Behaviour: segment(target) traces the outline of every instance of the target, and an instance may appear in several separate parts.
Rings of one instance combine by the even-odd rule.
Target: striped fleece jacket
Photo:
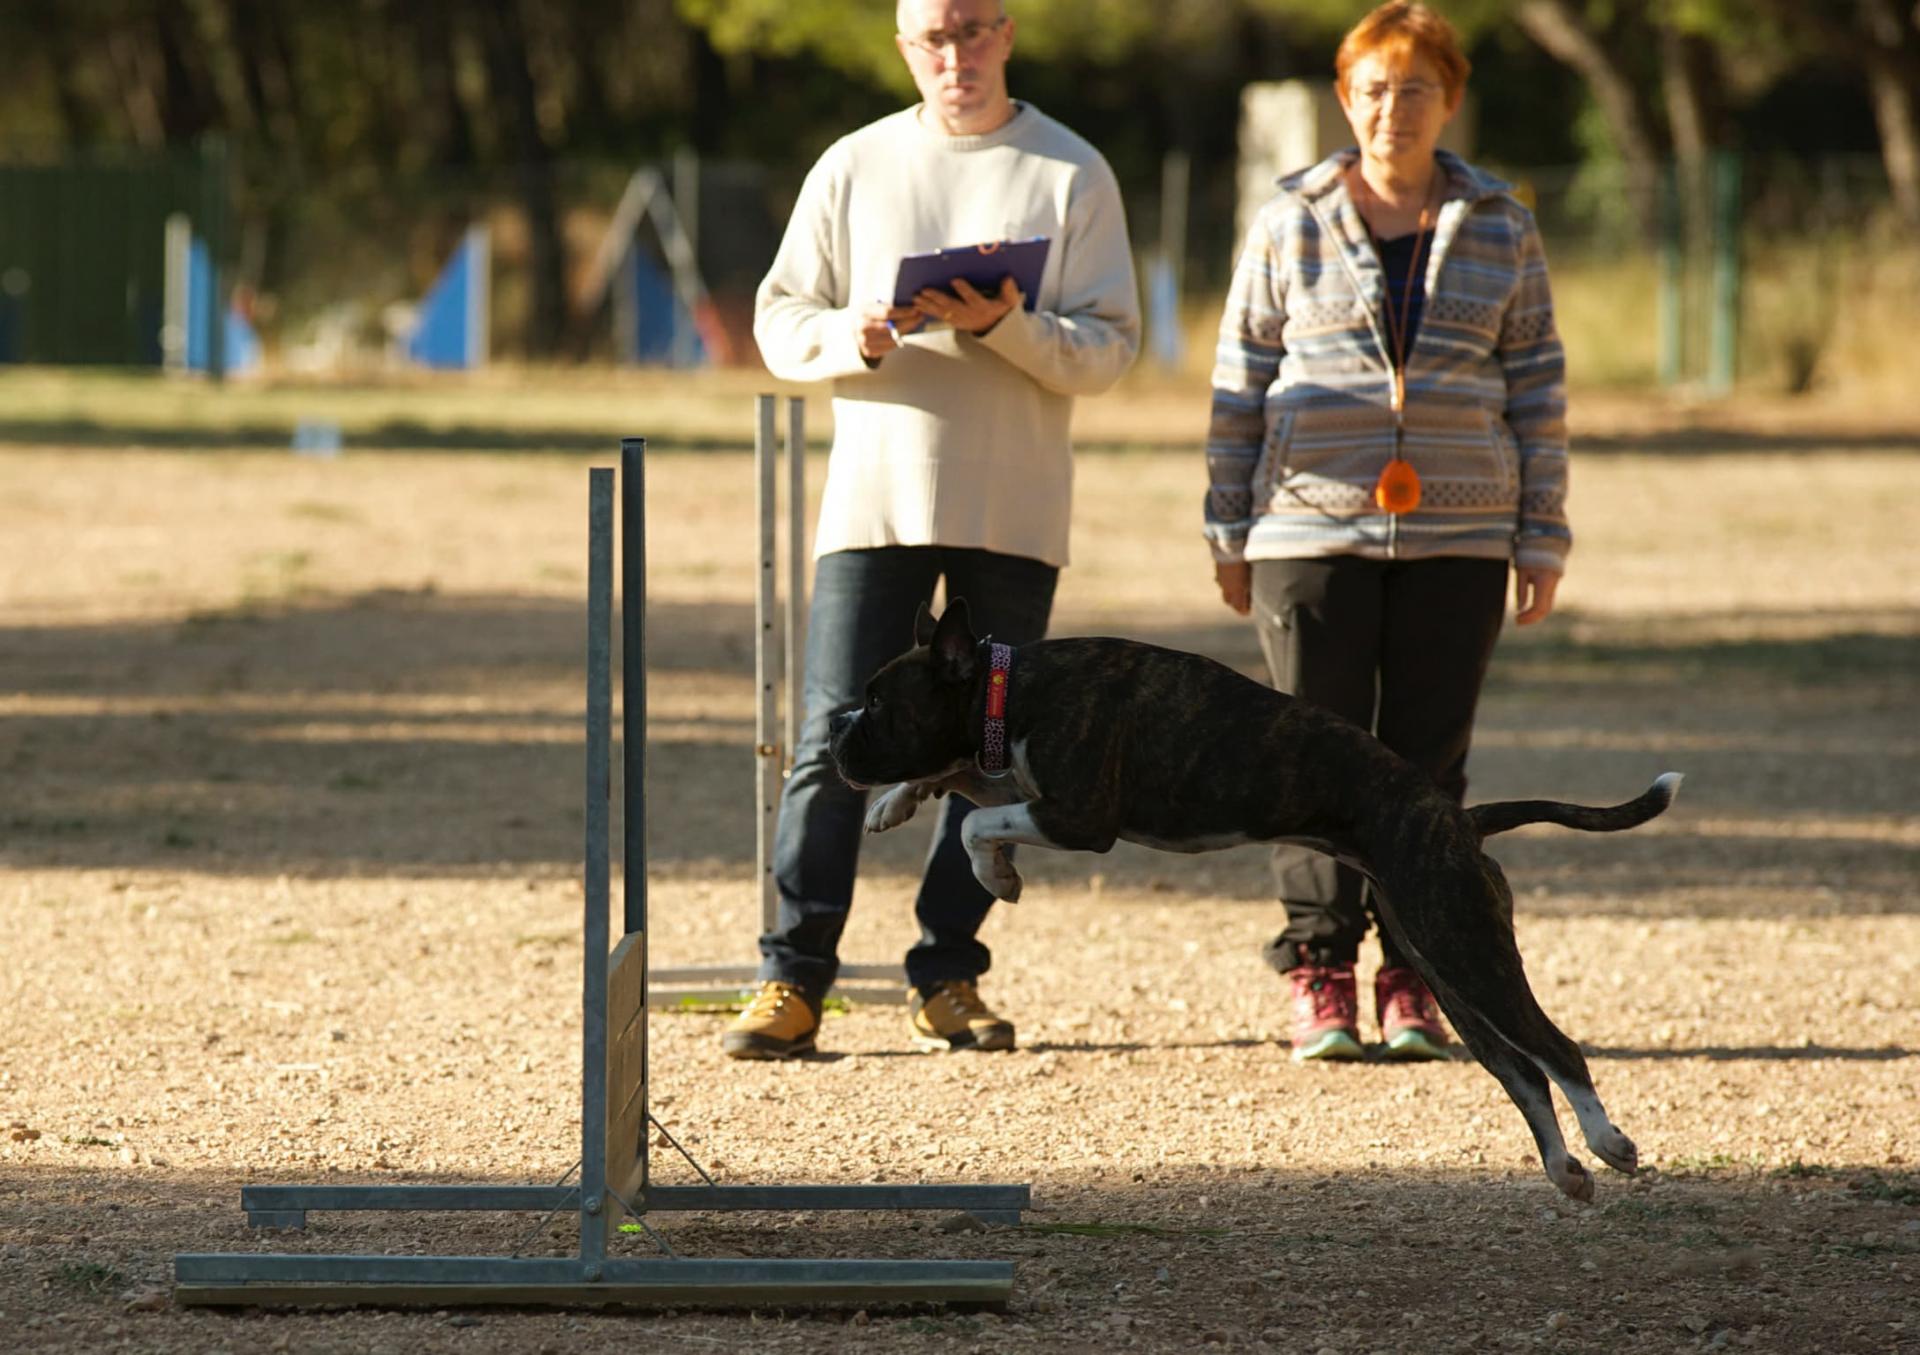
[[[1563,349],[1556,331],[1544,255],[1535,221],[1504,184],[1445,151],[1436,154],[1445,189],[1424,269],[1425,310],[1406,361],[1407,391],[1402,453],[1420,476],[1423,497],[1416,511],[1396,516],[1377,510],[1371,492],[1395,444],[1390,353],[1382,306],[1385,277],[1367,227],[1345,188],[1343,172],[1358,156],[1350,149],[1280,181],[1278,194],[1261,209],[1238,262],[1222,322],[1213,376],[1205,530],[1217,561],[1349,555],[1388,560],[1454,556],[1514,559],[1519,566],[1560,572],[1571,543],[1565,508],[1567,477]]]

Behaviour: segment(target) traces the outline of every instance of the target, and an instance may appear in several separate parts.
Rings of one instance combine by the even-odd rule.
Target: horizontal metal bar
[[[842,964],[837,971],[839,979],[870,979],[889,980],[903,984],[907,981],[904,966],[898,964]]]
[[[710,986],[648,987],[648,1005],[658,1010],[692,1007],[701,1009],[721,1007],[744,1007],[753,997],[753,988],[716,985]],[[852,1003],[902,1006],[909,1002],[911,991],[903,987],[836,986],[832,991],[833,996]]]
[[[756,986],[759,982],[757,965],[734,965],[694,966],[650,970],[648,976],[650,984],[699,982],[736,983],[747,986]]]
[[[757,964],[690,966],[649,970],[649,982],[654,983],[688,983],[699,982],[759,984],[759,970]],[[899,964],[843,964],[838,971],[840,979],[874,979],[905,983],[905,969]]]
[[[578,1207],[579,1194],[577,1186],[499,1185],[332,1185],[242,1186],[241,1205],[248,1213],[282,1211],[452,1211],[459,1210],[538,1211]]]
[[[823,1184],[785,1185],[650,1186],[635,1203],[645,1212],[949,1209],[964,1212],[1010,1213],[1031,1208],[1031,1187],[1025,1184]],[[537,1211],[577,1208],[580,1196],[576,1186],[410,1185],[313,1185],[257,1186],[242,1187],[242,1207],[251,1214],[308,1211]]]
[[[847,1304],[937,1302],[1002,1304],[1012,1295],[1013,1263],[996,1261],[613,1259],[593,1263],[577,1258],[411,1257],[229,1253],[180,1255],[175,1258],[176,1299],[184,1305],[219,1306],[252,1305],[299,1306],[348,1304],[551,1303],[716,1306],[816,1303]]]
[[[650,1186],[636,1203],[649,1212],[770,1210],[775,1211],[830,1210],[916,1210],[939,1209],[1011,1213],[1031,1208],[1031,1186],[1023,1184],[877,1184],[823,1185],[780,1185]]]

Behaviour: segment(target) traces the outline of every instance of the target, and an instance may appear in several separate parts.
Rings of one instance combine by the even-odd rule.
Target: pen
[[[886,327],[892,341],[898,346],[901,340],[900,335],[893,320],[889,317],[886,321]]]

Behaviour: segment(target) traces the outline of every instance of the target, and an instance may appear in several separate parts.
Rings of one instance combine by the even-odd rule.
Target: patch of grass
[[[1636,1196],[1629,1196],[1611,1201],[1601,1207],[1602,1215],[1629,1223],[1647,1226],[1652,1235],[1659,1236],[1664,1234],[1664,1226],[1683,1220],[1710,1221],[1713,1217],[1713,1210],[1707,1205],[1674,1201],[1657,1202]]]
[[[1769,1177],[1775,1179],[1827,1179],[1838,1175],[1837,1169],[1823,1164],[1811,1164],[1797,1159],[1788,1165],[1771,1169],[1768,1173]]]
[[[1137,1235],[1160,1237],[1178,1237],[1187,1236],[1220,1237],[1229,1234],[1225,1228],[1172,1228],[1143,1223],[1094,1221],[1085,1223],[1023,1223],[1023,1231],[1052,1234],[1093,1237],[1115,1237]]]
[[[1699,1156],[1681,1156],[1659,1164],[1662,1173],[1671,1176],[1683,1176],[1748,1167],[1754,1165],[1751,1161],[1738,1159],[1726,1153],[1713,1153]]]
[[[124,1273],[99,1262],[66,1262],[52,1272],[49,1278],[56,1287],[92,1297],[98,1297],[125,1289],[130,1281]]]
[[[7,820],[6,826],[9,831],[27,835],[46,836],[70,836],[87,832],[88,820],[77,817],[60,817],[40,819],[29,816],[13,816]]]
[[[941,1316],[917,1315],[907,1318],[904,1324],[907,1329],[918,1334],[971,1336],[979,1333],[982,1324],[976,1317],[960,1314],[946,1314]]]
[[[182,827],[176,825],[167,827],[160,839],[160,845],[173,849],[186,849],[199,845],[198,839]]]
[[[63,1139],[69,1146],[84,1147],[88,1146],[109,1147],[115,1147],[114,1143],[109,1139],[90,1134],[72,1138]]]
[[[1867,1200],[1886,1200],[1896,1205],[1907,1206],[1920,1206],[1920,1176],[1903,1176],[1889,1179],[1878,1172],[1870,1171],[1849,1180],[1846,1185],[1850,1192]]]
[[[270,945],[287,946],[316,943],[319,939],[313,932],[303,929],[298,929],[288,932],[271,935],[266,939]]]
[[[339,522],[355,522],[360,520],[360,514],[346,505],[317,501],[304,501],[291,504],[287,510],[290,516],[316,521]]]
[[[366,773],[350,770],[337,773],[329,782],[330,789],[346,791],[368,791],[380,789],[384,783],[378,778]]]
[[[200,632],[228,625],[261,625],[266,623],[267,617],[250,604],[244,603],[237,607],[200,609],[188,612],[181,620],[178,634],[183,638],[190,638]]]

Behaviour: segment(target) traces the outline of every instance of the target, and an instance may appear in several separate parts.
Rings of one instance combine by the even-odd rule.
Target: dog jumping
[[[1528,823],[1549,822],[1584,831],[1617,831],[1643,824],[1669,807],[1683,778],[1666,772],[1632,802],[1596,808],[1542,799],[1458,806],[1425,775],[1357,726],[1202,656],[1112,637],[1059,639],[1013,648],[974,636],[963,599],[954,599],[936,622],[924,604],[915,619],[913,648],[883,666],[868,684],[864,705],[831,718],[831,752],[842,777],[857,788],[890,787],[869,806],[865,827],[876,834],[900,825],[928,798],[954,791],[977,805],[961,829],[976,877],[997,899],[1017,901],[1023,884],[1006,849],[1017,844],[1105,853],[1119,839],[1162,850],[1193,853],[1255,843],[1297,843],[1323,852],[1361,871],[1377,888],[1383,922],[1418,969],[1469,1051],[1501,1083],[1526,1119],[1550,1181],[1575,1201],[1591,1200],[1595,1179],[1568,1150],[1552,1107],[1549,1079],[1567,1096],[1590,1150],[1608,1166],[1632,1175],[1638,1151],[1604,1111],[1580,1049],[1543,1013],[1528,985],[1513,931],[1511,890],[1498,864],[1481,850],[1484,838]]]

